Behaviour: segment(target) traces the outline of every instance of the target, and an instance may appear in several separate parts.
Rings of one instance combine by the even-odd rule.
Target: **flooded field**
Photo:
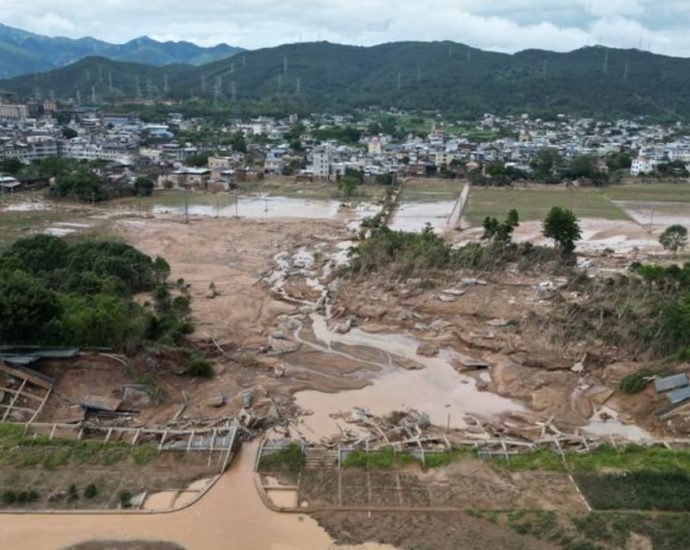
[[[420,231],[429,223],[436,230],[445,230],[462,187],[456,183],[436,182],[426,187],[419,179],[406,185],[403,189],[401,201],[392,218],[390,226],[393,230]]]

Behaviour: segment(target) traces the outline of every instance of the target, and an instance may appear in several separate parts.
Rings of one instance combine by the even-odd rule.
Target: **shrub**
[[[184,374],[195,377],[200,377],[209,378],[213,377],[214,373],[212,366],[212,362],[204,358],[197,354],[192,354],[188,360],[187,367]]]
[[[83,494],[85,499],[91,500],[95,498],[98,494],[98,489],[95,484],[91,483],[86,487]]]
[[[121,490],[118,495],[119,502],[122,508],[127,509],[132,506],[131,502],[132,496],[131,492],[125,490]]]

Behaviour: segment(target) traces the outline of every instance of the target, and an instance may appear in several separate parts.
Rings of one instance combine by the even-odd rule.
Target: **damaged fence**
[[[48,441],[63,439],[100,441],[104,444],[119,442],[133,447],[146,444],[155,446],[159,453],[171,452],[178,453],[208,453],[208,467],[216,463],[221,474],[227,469],[239,445],[238,426],[229,423],[220,427],[184,430],[107,426],[101,426],[84,423],[79,424],[37,423],[10,423],[24,428],[24,438],[46,437]]]

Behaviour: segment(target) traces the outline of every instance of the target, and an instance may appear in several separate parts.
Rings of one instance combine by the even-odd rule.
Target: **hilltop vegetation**
[[[511,55],[480,50],[452,42],[399,42],[370,47],[358,47],[319,42],[286,45],[258,50],[198,67],[186,65],[170,65],[163,67],[113,61],[102,57],[91,57],[64,68],[37,75],[26,76],[0,82],[0,87],[27,96],[34,95],[37,86],[45,92],[52,89],[58,98],[73,97],[78,88],[85,100],[94,89],[99,102],[118,101],[125,97],[167,98],[204,103],[229,112],[311,112],[315,110],[343,110],[370,106],[416,110],[438,110],[461,117],[473,117],[487,111],[500,114],[528,112],[545,116],[566,113],[605,117],[647,115],[671,119],[690,117],[690,98],[684,91],[690,81],[690,60],[657,55],[636,50],[623,50],[589,47],[566,53],[530,50]]]

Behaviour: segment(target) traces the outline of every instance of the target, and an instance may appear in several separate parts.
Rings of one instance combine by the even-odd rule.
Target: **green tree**
[[[23,163],[19,159],[15,157],[11,157],[0,160],[0,172],[4,172],[10,174],[15,175],[19,173],[23,167]]]
[[[75,130],[67,126],[66,126],[61,129],[61,130],[63,137],[67,139],[72,139],[77,137],[79,133]]]
[[[490,240],[503,244],[507,244],[511,242],[514,229],[519,226],[519,215],[516,209],[510,209],[504,222],[500,222],[494,217],[486,217],[483,223],[484,233],[481,239]]]
[[[137,177],[134,183],[134,187],[135,193],[139,196],[151,196],[153,192],[154,188],[154,182],[150,178],[144,177]]]
[[[566,256],[572,254],[575,249],[575,244],[581,237],[581,229],[577,218],[573,212],[569,209],[556,206],[551,209],[543,221],[543,235],[548,238],[553,239],[563,255]]]
[[[56,184],[52,187],[50,192],[52,196],[87,202],[89,201],[98,202],[109,199],[109,194],[104,185],[104,179],[84,167],[80,167],[69,173],[60,175],[56,179]]]
[[[7,344],[42,343],[50,337],[50,326],[54,323],[61,313],[61,307],[55,293],[27,274],[20,271],[9,273],[2,273],[0,279],[0,342]]]
[[[66,174],[70,168],[70,163],[64,158],[56,156],[48,157],[42,160],[37,163],[37,171],[40,176],[47,177],[57,177]]]
[[[229,141],[234,151],[243,153],[247,153],[247,144],[244,135],[241,131],[236,131],[231,137]]]
[[[659,237],[659,241],[665,250],[671,251],[675,253],[679,250],[685,248],[688,242],[688,232],[687,228],[678,224],[668,226]]]
[[[186,163],[190,166],[200,167],[207,166],[209,154],[205,153],[197,153],[192,155],[191,155],[186,158]]]
[[[537,153],[530,163],[533,170],[533,175],[534,179],[546,182],[555,182],[560,181],[560,172],[563,162],[562,156],[557,150],[549,148],[544,148]]]

